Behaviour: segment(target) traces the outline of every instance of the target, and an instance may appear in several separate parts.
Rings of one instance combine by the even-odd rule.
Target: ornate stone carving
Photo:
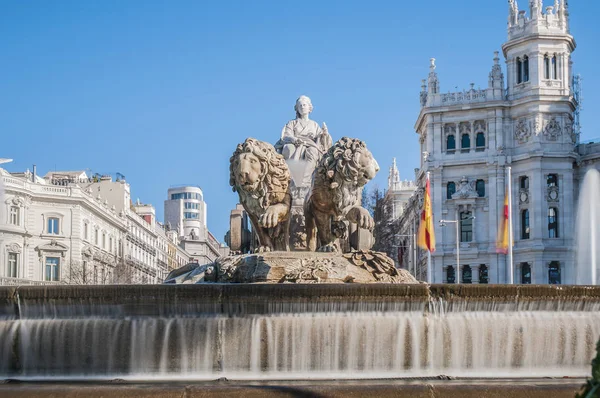
[[[458,199],[475,198],[479,197],[476,191],[476,181],[469,182],[467,178],[463,176],[458,187],[456,192],[452,195],[452,199]]]
[[[515,133],[514,131],[515,138],[519,143],[523,143],[527,142],[531,134],[531,131],[525,119],[520,119],[517,123],[515,127]]]
[[[21,253],[22,250],[20,246],[16,243],[10,243],[12,244],[8,244],[7,247],[8,252],[17,253]]]
[[[485,132],[486,130],[486,124],[484,120],[478,120],[474,122],[474,131],[477,132]]]
[[[291,211],[290,234],[290,245],[293,250],[305,250],[307,247],[306,240],[307,242],[307,235],[305,227],[305,218],[303,209],[298,207],[293,206]]]
[[[5,203],[11,206],[15,206],[22,207],[25,205],[25,201],[22,197],[18,196],[14,196],[12,197],[7,199]]]
[[[545,129],[544,130],[544,134],[549,141],[556,141],[560,135],[561,135],[562,131],[560,124],[556,119],[557,118],[553,117],[547,122]]]
[[[336,238],[346,238],[346,227],[341,228],[345,220],[358,224],[359,228],[373,230],[374,222],[368,211],[360,206],[361,195],[364,185],[373,178],[379,170],[379,166],[363,141],[345,137],[335,143],[321,159],[314,175],[312,190],[305,207],[306,223],[309,250],[316,250],[318,238],[320,251],[336,251],[340,248],[335,245]]]
[[[559,202],[559,190],[557,186],[552,186],[547,188],[546,199],[548,202],[552,202],[556,203]]]
[[[406,270],[394,268],[394,261],[382,253],[367,251],[361,251],[348,254],[303,252],[277,252],[221,257],[213,263],[203,265],[189,264],[171,272],[167,278],[168,283],[184,284],[197,283],[300,283],[304,284],[321,283],[375,283],[379,282],[396,283],[418,283],[414,277]]]
[[[257,233],[260,245],[257,251],[289,250],[289,227],[291,202],[289,169],[282,155],[276,153],[275,148],[270,144],[249,137],[244,143],[238,145],[230,160],[230,184],[239,196],[240,202],[248,214],[255,232]]]
[[[65,257],[69,247],[55,240],[51,240],[50,242],[44,245],[40,245],[34,249],[38,252],[39,257],[42,257],[44,254],[44,252],[60,252],[61,257]]]
[[[470,123],[466,122],[462,122],[461,124],[460,122],[459,130],[461,135],[466,134],[470,134],[471,130],[471,126]]]
[[[529,190],[527,189],[520,189],[519,194],[519,203],[522,205],[528,204],[529,202]]]

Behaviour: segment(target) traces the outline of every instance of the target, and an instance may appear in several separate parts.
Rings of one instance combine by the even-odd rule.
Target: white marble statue
[[[309,118],[309,114],[312,112],[313,108],[310,98],[306,96],[300,96],[297,100],[294,108],[296,112],[296,118],[288,122],[283,128],[280,139],[275,145],[276,150],[287,160],[303,160],[308,163],[307,174],[311,175],[320,158],[329,148],[332,144],[332,140],[324,122],[322,128],[314,121]]]

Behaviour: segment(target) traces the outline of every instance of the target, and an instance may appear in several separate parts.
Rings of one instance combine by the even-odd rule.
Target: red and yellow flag
[[[418,246],[431,252],[435,252],[435,239],[433,217],[430,188],[430,182],[428,177],[426,183],[426,187],[423,207],[418,234]]]
[[[509,246],[509,199],[508,190],[506,190],[504,203],[503,210],[503,217],[499,227],[496,245],[496,252],[498,253],[507,254]]]

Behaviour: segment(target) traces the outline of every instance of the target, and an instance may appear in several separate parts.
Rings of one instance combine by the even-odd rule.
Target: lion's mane
[[[349,205],[357,205],[363,187],[358,187],[358,178],[362,170],[359,161],[359,157],[369,152],[364,142],[358,139],[344,137],[333,144],[321,159],[316,169],[314,180],[313,189],[325,190],[329,192],[333,206],[337,215],[341,215],[343,209]]]
[[[230,183],[234,192],[236,191],[241,195],[254,195],[261,199],[260,203],[263,210],[272,204],[282,203],[288,193],[290,177],[290,172],[283,156],[277,153],[272,145],[252,138],[248,138],[242,143],[238,145],[230,160]],[[253,193],[246,192],[240,185],[237,180],[236,170],[239,162],[240,155],[244,153],[250,153],[257,157],[260,161],[261,169],[261,182],[257,192]]]

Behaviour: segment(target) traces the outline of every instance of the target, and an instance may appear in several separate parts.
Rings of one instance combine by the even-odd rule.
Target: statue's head
[[[270,192],[274,191],[286,193],[290,178],[289,171],[283,157],[277,153],[272,145],[252,138],[247,138],[244,143],[239,144],[230,160],[230,184],[234,190],[254,193],[260,188],[263,182],[265,182]]]
[[[305,116],[309,114],[313,111],[313,106],[310,98],[306,96],[302,95],[296,101],[295,107],[294,108],[296,112],[296,117],[298,118],[302,116]]]

